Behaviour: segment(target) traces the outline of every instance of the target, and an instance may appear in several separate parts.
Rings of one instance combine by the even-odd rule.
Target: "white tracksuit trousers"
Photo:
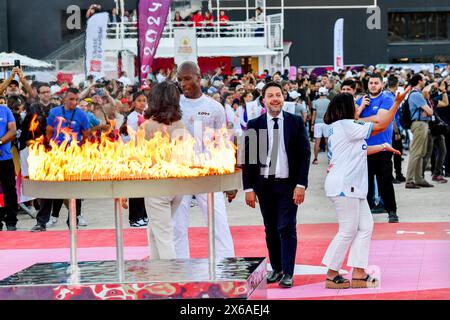
[[[216,258],[235,257],[234,246],[228,222],[226,210],[224,194],[221,192],[216,192],[214,195],[215,232]],[[174,224],[174,238],[176,255],[178,259],[186,259],[190,258],[188,234],[189,220],[189,213],[192,196],[190,195],[184,197],[178,209],[175,213],[173,224]],[[207,194],[196,194],[195,196],[202,213],[203,219],[207,225]],[[207,244],[207,240],[205,238],[205,244]]]

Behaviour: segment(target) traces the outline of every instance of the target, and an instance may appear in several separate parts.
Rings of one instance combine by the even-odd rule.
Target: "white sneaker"
[[[57,224],[58,220],[58,218],[56,217],[51,216],[49,222],[47,222],[46,227],[47,228],[53,227],[53,226]]]
[[[83,216],[81,215],[79,216],[78,217],[78,225],[81,226],[86,226],[88,225]]]
[[[134,222],[130,222],[130,226],[133,227],[139,228],[148,226],[147,225],[147,222],[146,222],[142,219],[139,220]]]
[[[194,207],[198,206],[198,203],[196,199],[191,199],[190,206],[191,208]]]

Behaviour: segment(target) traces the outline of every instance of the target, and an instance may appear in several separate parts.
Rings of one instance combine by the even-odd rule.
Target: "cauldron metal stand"
[[[77,254],[77,232],[76,199],[114,199],[114,206],[116,241],[116,261],[115,272],[119,283],[127,283],[126,265],[124,257],[124,245],[123,216],[120,198],[136,198],[207,193],[208,229],[208,279],[203,279],[202,282],[215,283],[232,273],[221,270],[220,280],[217,276],[217,264],[220,263],[233,265],[232,270],[240,270],[244,264],[249,270],[248,278],[249,290],[243,294],[233,294],[225,297],[236,298],[248,298],[253,291],[265,292],[265,280],[266,262],[264,258],[256,258],[252,260],[248,258],[235,258],[225,259],[221,262],[216,261],[214,207],[214,192],[237,189],[241,189],[242,180],[240,171],[231,174],[188,178],[181,178],[148,180],[98,181],[73,181],[57,182],[24,180],[23,185],[25,194],[38,198],[65,199],[69,198],[70,254],[70,264],[66,270],[70,275],[67,281],[67,285],[78,286],[84,285],[80,278],[83,273],[80,264],[85,265],[89,262],[79,264]],[[17,284],[17,277],[0,281],[0,299],[2,299],[1,287],[5,284]],[[177,261],[173,263],[193,263],[198,265],[198,261]],[[20,279],[25,279],[27,273],[25,269]],[[112,265],[107,265],[106,269],[111,271]],[[164,264],[168,261],[159,261],[158,263]],[[163,297],[151,297],[156,299]]]

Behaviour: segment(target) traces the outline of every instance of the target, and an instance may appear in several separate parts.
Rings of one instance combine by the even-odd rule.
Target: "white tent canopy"
[[[14,67],[14,64],[15,60],[20,60],[21,67],[22,66],[23,66],[31,68],[51,68],[54,66],[53,65],[46,62],[35,59],[22,55],[15,53],[9,53],[3,52],[1,53],[0,54],[0,67]]]

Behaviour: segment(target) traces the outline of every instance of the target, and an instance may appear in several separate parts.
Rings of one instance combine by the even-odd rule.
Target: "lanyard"
[[[77,109],[76,107],[72,114],[70,121],[70,125],[71,125],[74,118],[75,114],[77,110]],[[62,109],[63,117],[67,123],[66,115],[66,112],[64,106],[62,106]]]

